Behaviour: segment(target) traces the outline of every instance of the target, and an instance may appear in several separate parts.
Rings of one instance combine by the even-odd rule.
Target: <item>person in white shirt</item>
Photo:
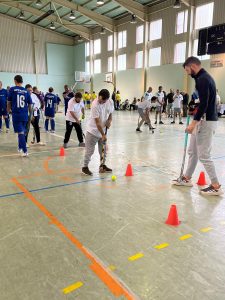
[[[151,102],[144,97],[142,97],[140,102],[138,102],[137,106],[138,108],[139,118],[141,118],[141,119],[140,123],[138,120],[138,126],[136,130],[138,132],[142,132],[140,128],[144,122],[149,126],[149,130],[153,130],[156,129],[152,127],[151,122],[149,117],[151,105]]]
[[[183,96],[181,94],[179,89],[177,89],[175,94],[173,98],[174,99],[173,104],[173,122],[172,120],[171,124],[175,124],[176,113],[177,115],[178,113],[179,119],[179,124],[183,125],[181,113],[181,107],[183,100]]]
[[[87,124],[87,129],[85,142],[85,146],[84,165],[82,169],[82,174],[91,176],[94,174],[89,170],[88,166],[95,149],[96,144],[98,143],[98,147],[100,158],[100,162],[99,173],[108,173],[112,172],[112,169],[108,168],[105,164],[101,164],[102,147],[103,147],[107,140],[106,131],[107,128],[110,128],[112,121],[112,114],[114,110],[114,106],[113,102],[110,98],[110,94],[107,89],[103,89],[99,92],[97,100],[96,98],[92,103],[90,118]]]
[[[162,111],[164,102],[164,98],[163,87],[161,86],[160,85],[158,91],[156,95],[157,99],[156,104],[156,111],[155,120],[155,124],[157,124],[158,114],[159,116],[159,124],[165,124],[162,121]]]
[[[72,130],[75,128],[77,135],[77,136],[79,143],[79,147],[85,147],[85,144],[83,138],[83,133],[80,122],[80,117],[84,118],[85,114],[84,109],[84,104],[82,100],[82,94],[78,91],[73,98],[69,100],[66,115],[66,130],[63,147],[66,148],[68,147],[68,144]]]
[[[146,91],[144,95],[144,99],[150,102],[151,102],[151,99],[153,95],[152,90],[153,92],[152,87],[149,87],[147,91]]]
[[[218,93],[218,88],[216,91],[216,99],[217,109],[218,115],[222,115],[220,114],[221,112],[221,98],[219,94]]]

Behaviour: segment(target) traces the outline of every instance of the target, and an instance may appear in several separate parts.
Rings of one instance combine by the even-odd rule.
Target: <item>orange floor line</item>
[[[74,236],[72,234],[50,211],[31,194],[16,178],[12,178],[11,180],[38,209],[62,232],[64,236],[74,244],[80,252],[82,252],[85,257],[89,259],[91,263],[90,268],[105,284],[115,297],[120,297],[124,296],[128,300],[138,300],[138,297],[133,294],[112,272],[107,269],[108,268],[96,258],[93,253],[92,253]]]

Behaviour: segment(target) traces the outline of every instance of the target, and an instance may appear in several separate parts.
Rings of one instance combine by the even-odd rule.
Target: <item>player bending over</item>
[[[138,108],[139,118],[141,118],[141,120],[142,121],[138,122],[138,126],[136,130],[138,132],[142,132],[140,128],[144,122],[149,126],[149,130],[153,130],[156,129],[152,127],[149,115],[150,115],[151,102],[145,98],[143,96],[142,99],[143,101],[138,102],[137,106]]]

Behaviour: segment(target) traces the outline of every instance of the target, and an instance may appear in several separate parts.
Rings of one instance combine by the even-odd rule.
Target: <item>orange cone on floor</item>
[[[61,147],[60,150],[60,156],[63,157],[65,156],[65,151],[63,147]]]
[[[201,172],[199,176],[198,183],[197,181],[197,185],[202,186],[203,186],[207,185],[205,177],[205,173],[203,172]]]
[[[168,225],[177,226],[181,223],[180,222],[178,218],[177,208],[176,205],[171,205],[171,206],[168,217],[165,223]]]
[[[125,176],[130,177],[128,176],[133,176],[133,172],[131,164],[128,164],[126,171],[126,172]]]

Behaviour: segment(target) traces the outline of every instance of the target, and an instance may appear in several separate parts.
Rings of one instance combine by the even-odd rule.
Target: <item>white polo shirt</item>
[[[180,94],[175,94],[173,98],[174,100],[173,104],[173,108],[181,108],[181,103],[183,100],[183,96]]]
[[[137,106],[139,106],[137,107],[144,110],[142,111],[146,111],[147,108],[148,110],[151,106],[151,103],[147,100],[143,100],[145,101],[140,102],[142,101],[138,102]]]
[[[156,106],[159,107],[163,105],[164,95],[164,93],[162,92],[157,92],[155,96],[158,98],[158,101],[156,101]]]
[[[148,92],[147,90],[144,95],[144,99],[150,102],[151,102],[151,97],[152,99],[153,94]]]
[[[84,104],[83,101],[81,101],[78,103],[76,102],[74,97],[70,99],[68,103],[68,107],[66,115],[66,120],[72,122],[76,122],[74,118],[73,117],[70,112],[74,112],[77,118],[80,119],[82,112],[82,108],[84,108]]]

